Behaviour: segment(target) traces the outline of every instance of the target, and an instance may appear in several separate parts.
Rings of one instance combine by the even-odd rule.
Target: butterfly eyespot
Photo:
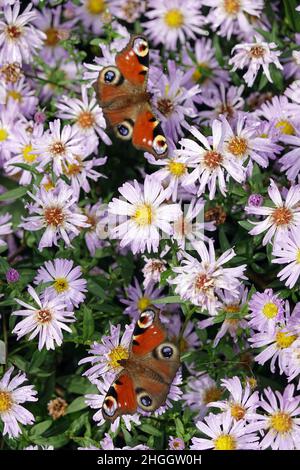
[[[139,37],[135,39],[133,43],[133,49],[137,56],[144,57],[149,53],[149,49],[147,41],[143,38],[141,37]]]
[[[143,391],[137,394],[137,400],[139,407],[146,411],[147,411],[151,410],[153,405],[153,401],[151,397],[149,396],[147,392]]]
[[[165,137],[162,135],[157,135],[154,139],[152,145],[152,147],[156,154],[161,155],[165,154],[167,152],[168,148],[168,146]]]
[[[103,406],[102,406],[104,414],[105,414],[110,417],[114,416],[115,412],[116,412],[118,407],[117,401],[113,396],[110,396],[106,397],[103,403]]]
[[[153,311],[149,310],[148,311],[144,311],[140,316],[138,320],[138,326],[143,329],[147,328],[152,325],[155,315],[155,314]]]
[[[170,343],[163,343],[157,347],[155,351],[155,357],[156,355],[158,359],[170,359],[174,360],[178,355],[178,350],[176,346],[174,344]]]
[[[127,120],[128,121],[124,121],[116,126],[115,127],[116,136],[124,140],[130,140],[132,136],[133,131],[133,127],[131,123]]]
[[[104,83],[110,85],[117,85],[121,81],[122,77],[117,67],[109,66],[111,67],[106,67],[100,71],[100,80]]]

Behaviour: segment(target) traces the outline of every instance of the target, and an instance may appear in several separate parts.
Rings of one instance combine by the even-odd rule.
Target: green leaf
[[[249,231],[253,228],[253,224],[252,224],[248,221],[238,221],[238,224],[243,228],[248,231]]]
[[[52,420],[47,420],[34,425],[30,430],[30,435],[39,437],[48,429],[49,429],[53,422]]]
[[[20,168],[34,174],[35,175],[39,175],[39,173],[34,166],[29,165],[24,163],[15,163],[17,164],[12,164],[9,166],[13,166],[19,168]]]
[[[94,332],[94,320],[92,311],[86,307],[84,307],[83,312],[83,338],[85,341],[90,339],[92,336]]]
[[[27,193],[28,189],[28,187],[22,186],[8,191],[0,195],[0,201],[4,201],[18,199],[25,195]]]
[[[87,404],[85,402],[85,397],[81,397],[83,396],[79,397],[78,397],[72,401],[70,405],[68,407],[65,415],[87,408]]]
[[[145,423],[146,424],[142,424],[140,427],[141,430],[146,433],[152,435],[159,437],[161,436],[162,432],[153,426],[149,424]]]
[[[165,304],[182,303],[186,303],[179,297],[181,296],[167,296],[162,298],[156,299],[152,299],[152,303],[155,304]]]

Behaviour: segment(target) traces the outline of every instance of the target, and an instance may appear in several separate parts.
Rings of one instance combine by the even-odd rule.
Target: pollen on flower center
[[[0,129],[0,142],[5,141],[8,137],[8,132],[4,129]]]
[[[66,291],[67,289],[68,291],[69,285],[68,280],[65,278],[57,278],[54,283],[53,286],[57,293],[61,293]]]
[[[148,308],[151,303],[151,300],[148,298],[143,296],[139,300],[138,298],[137,305],[138,308],[141,312]]]
[[[26,146],[22,149],[23,157],[24,161],[28,163],[31,163],[35,162],[38,156],[37,154],[32,153],[32,145],[30,144]]]
[[[193,73],[192,77],[195,82],[198,82],[203,83],[207,77],[207,75],[209,75],[211,71],[211,69],[208,64],[204,63],[199,63],[195,69]]]
[[[236,136],[229,141],[228,145],[228,149],[230,153],[237,157],[243,157],[248,147],[248,144],[246,139],[245,138]]]
[[[1,76],[2,74],[4,78],[7,83],[15,83],[20,79],[21,71],[20,65],[17,63],[12,63],[10,64],[4,65],[4,66],[0,68]]]
[[[213,282],[213,281],[210,277],[203,273],[204,274],[200,274],[196,277],[195,284],[195,288],[201,291],[205,291],[209,289],[211,286]]]
[[[174,9],[171,9],[167,12],[166,13],[164,17],[165,23],[171,28],[179,28],[183,25],[184,21],[184,17],[182,13],[179,9]]]
[[[300,249],[297,250],[296,259],[296,261],[299,265],[300,263]]]
[[[265,304],[262,310],[263,315],[269,319],[273,319],[278,313],[278,307],[275,303],[269,302]]]
[[[94,114],[88,111],[83,111],[79,116],[77,122],[80,127],[84,129],[87,129],[93,127],[95,120],[93,115]]]
[[[222,390],[216,387],[211,387],[206,389],[204,395],[203,400],[204,404],[207,404],[211,402],[217,401],[221,398],[222,394]]]
[[[224,8],[226,12],[230,14],[235,15],[240,11],[240,1],[238,0],[224,0]]]
[[[52,318],[52,314],[50,310],[48,309],[42,309],[38,311],[37,312],[37,321],[42,324],[48,323],[50,322]]]
[[[129,356],[129,352],[128,349],[121,345],[114,347],[108,354],[109,362],[109,366],[112,368],[118,368],[121,366],[120,365],[119,361],[123,360],[127,360]]]
[[[295,134],[295,130],[292,124],[285,120],[280,120],[282,121],[278,121],[275,125],[276,128],[280,130],[283,134],[289,135],[293,135]]]
[[[59,36],[59,32],[56,28],[50,27],[45,31],[46,35],[45,43],[47,46],[54,47],[56,46],[60,39]]]
[[[245,409],[239,404],[232,404],[230,410],[231,408],[231,416],[237,420],[243,419],[245,415]]]
[[[7,100],[8,98],[12,98],[16,101],[20,102],[22,101],[22,97],[21,93],[17,92],[19,91],[13,90],[9,90],[7,93]]]
[[[279,207],[274,210],[272,214],[272,218],[274,222],[277,226],[288,225],[291,221],[293,217],[291,210],[286,207]]]
[[[228,313],[238,313],[240,310],[240,306],[236,304],[229,304],[224,307],[224,311]]]
[[[215,450],[235,450],[236,448],[236,442],[234,438],[228,434],[223,434],[214,440]]]
[[[58,207],[49,207],[45,210],[44,215],[44,217],[48,225],[58,226],[62,224],[64,220],[64,215],[62,209]]]
[[[257,59],[260,58],[264,57],[265,53],[266,52],[264,47],[260,45],[255,45],[253,46],[252,46],[249,52],[250,57]]]
[[[90,13],[94,15],[97,15],[103,12],[105,8],[105,4],[104,0],[88,0],[87,4],[87,8]]]
[[[290,333],[282,331],[281,331],[276,334],[276,343],[278,348],[280,349],[284,349],[289,347],[297,338],[297,336],[295,335],[291,335]]]
[[[15,25],[10,25],[12,26],[8,26],[6,30],[8,37],[13,40],[17,39],[21,36],[22,32],[21,28],[20,28]]]
[[[50,147],[50,152],[55,155],[61,155],[65,153],[65,145],[61,142],[60,141],[53,143]]]
[[[12,400],[11,393],[6,391],[1,391],[0,389],[0,413],[3,412],[10,410],[13,402]]]
[[[65,173],[69,176],[74,176],[79,175],[82,169],[82,165],[78,163],[71,163],[73,164],[68,164]]]
[[[153,217],[152,210],[151,206],[147,204],[143,204],[139,206],[138,206],[132,218],[138,225],[143,226],[150,225],[152,222]]]
[[[166,98],[162,98],[158,100],[157,105],[158,110],[165,116],[167,117],[171,115],[173,111],[174,107],[174,105],[172,101],[170,99]]]
[[[274,414],[273,414],[270,419],[270,427],[272,428],[279,433],[284,433],[289,432],[292,428],[293,422],[291,417],[288,413],[282,412],[278,412]]]
[[[217,152],[213,151],[208,151],[204,156],[204,162],[206,166],[210,169],[215,169],[218,167],[219,167],[223,160],[223,158],[221,154]]]
[[[168,164],[168,168],[170,173],[175,176],[178,177],[179,177],[186,173],[186,165],[183,163],[174,161],[170,161]]]

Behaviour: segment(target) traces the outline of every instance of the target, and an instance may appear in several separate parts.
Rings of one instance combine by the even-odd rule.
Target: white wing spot
[[[151,146],[153,141],[152,140],[148,140],[148,145]]]

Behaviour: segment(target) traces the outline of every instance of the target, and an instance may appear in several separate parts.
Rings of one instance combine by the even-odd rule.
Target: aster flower
[[[85,215],[76,212],[76,204],[77,199],[70,187],[63,183],[60,187],[58,191],[50,191],[48,192],[43,186],[36,195],[29,193],[35,203],[28,207],[30,210],[30,215],[23,220],[20,226],[26,230],[35,231],[45,229],[38,245],[40,252],[43,248],[58,244],[59,239],[63,239],[66,245],[71,245],[71,239],[78,235],[82,227],[88,227],[87,219]]]
[[[219,118],[221,114],[231,122],[235,118],[238,111],[241,111],[244,106],[244,99],[242,95],[245,87],[242,84],[240,87],[230,86],[227,89],[222,82],[219,87],[210,88],[206,93],[201,94],[201,102],[207,106],[209,110],[200,110],[198,114],[201,120],[206,124],[211,125],[211,121],[216,118]]]
[[[300,172],[300,129],[294,129],[292,133],[296,135],[289,134],[291,135],[284,135],[281,139],[283,143],[288,145],[292,148],[280,158],[280,162],[282,171],[286,172],[287,177],[290,181],[294,181],[297,179]]]
[[[76,8],[76,13],[78,20],[82,22],[84,26],[87,30],[91,30],[93,34],[99,35],[103,29],[103,20],[106,9],[106,5],[104,1],[94,0],[80,0],[80,6]]]
[[[143,285],[146,290],[149,285],[160,282],[161,274],[167,269],[166,266],[167,262],[164,260],[160,258],[148,258],[144,256],[143,257],[145,264],[142,270],[144,277]]]
[[[296,230],[292,229],[290,233],[280,242],[274,246],[272,254],[274,258],[271,263],[282,264],[287,264],[277,275],[281,281],[285,282],[285,285],[291,289],[295,286],[297,282],[300,275],[300,239],[299,235],[300,231],[300,227]]]
[[[193,437],[191,448],[193,450],[203,450],[207,449],[222,450],[259,450],[259,436],[253,431],[257,431],[253,424],[246,424],[245,420],[236,421],[231,417],[230,413],[224,413],[217,415],[211,413],[206,417],[205,417],[203,422],[198,421],[196,425],[200,432],[207,436],[207,438],[201,438]]]
[[[129,315],[133,319],[137,319],[141,312],[145,310],[151,305],[156,306],[153,300],[158,299],[163,289],[158,288],[154,288],[153,283],[147,285],[144,291],[141,288],[137,279],[134,277],[134,285],[129,287],[125,288],[126,298],[120,298],[121,303],[127,306],[125,307],[124,313]]]
[[[35,419],[32,413],[30,412],[22,405],[26,402],[32,402],[37,401],[37,393],[32,385],[25,385],[19,386],[28,380],[25,373],[20,372],[12,378],[14,367],[10,367],[4,374],[0,380],[0,418],[4,424],[3,435],[8,434],[9,437],[16,438],[22,433],[19,423],[23,425],[31,425],[34,423]]]
[[[194,322],[189,321],[184,325],[179,313],[172,313],[172,317],[167,325],[168,337],[178,343],[179,349],[181,353],[191,350],[199,349],[201,342],[195,330]]]
[[[176,204],[166,204],[165,202],[169,195],[169,190],[163,188],[159,182],[152,177],[146,176],[143,187],[141,187],[135,179],[133,184],[127,182],[118,190],[125,200],[115,198],[109,203],[108,210],[109,213],[120,217],[118,223],[111,231],[111,236],[121,240],[120,244],[121,248],[129,245],[133,253],[148,251],[158,251],[160,235],[160,230],[169,236],[172,230],[170,222],[176,218],[181,208]]]
[[[277,186],[271,178],[268,193],[274,207],[264,206],[258,207],[248,206],[244,209],[250,214],[267,216],[264,220],[257,222],[251,222],[255,227],[248,232],[252,235],[257,235],[266,232],[266,233],[263,239],[263,245],[270,243],[274,236],[274,243],[276,244],[281,240],[285,240],[288,234],[292,228],[300,227],[300,209],[299,205],[300,197],[300,185],[291,186],[287,193],[284,201]]]
[[[38,99],[35,94],[35,90],[31,88],[25,77],[21,77],[17,82],[7,84],[0,80],[0,104],[4,105],[8,109],[13,105],[11,104],[15,102],[17,110],[25,117],[28,118],[32,116],[36,110],[38,103]]]
[[[219,400],[221,397],[223,392],[221,388],[217,386],[216,382],[206,373],[202,372],[198,375],[193,377],[193,376],[188,378],[186,391],[182,396],[182,400],[184,400],[186,406],[194,412],[197,412],[196,420],[201,419],[205,416],[208,410],[208,403]]]
[[[252,32],[253,28],[249,20],[251,17],[260,18],[264,5],[264,0],[257,0],[254,2],[251,0],[202,0],[203,5],[211,7],[210,11],[207,17],[207,22],[211,24],[212,29],[222,36],[230,39],[233,34],[248,34]]]
[[[231,394],[227,400],[219,401],[214,401],[208,404],[209,407],[218,408],[224,412],[228,412],[235,421],[245,420],[251,422],[254,414],[259,405],[259,395],[257,391],[251,393],[251,388],[249,383],[246,384],[244,389],[238,376],[234,376],[233,378],[225,379],[221,379],[221,385]]]
[[[255,418],[258,427],[263,434],[263,438],[260,444],[262,450],[270,448],[273,450],[300,450],[299,440],[300,424],[300,396],[294,396],[294,385],[290,384],[284,390],[283,395],[278,391],[273,392],[270,387],[264,390],[264,396],[260,402],[260,407],[264,410],[264,414],[256,414]]]
[[[106,377],[111,380],[116,374],[122,370],[122,368],[118,361],[122,359],[127,359],[129,356],[129,349],[134,325],[126,325],[124,334],[120,337],[121,327],[119,323],[117,326],[110,325],[110,334],[102,337],[101,343],[95,342],[93,343],[89,352],[90,356],[84,358],[79,361],[79,365],[91,363],[91,367],[82,375],[85,376],[93,383],[97,383],[99,377]]]
[[[20,4],[17,0],[12,7],[8,5],[3,8],[3,16],[0,20],[0,63],[13,62],[17,62],[22,63],[22,61],[27,63],[31,62],[33,54],[35,54],[42,46],[45,34],[30,24],[36,17],[36,10],[32,10],[32,4],[29,4],[24,11],[20,15]]]
[[[91,189],[89,179],[96,182],[100,178],[107,178],[104,174],[100,173],[93,168],[104,165],[107,161],[107,157],[87,159],[89,156],[89,148],[88,154],[80,155],[76,154],[74,157],[73,163],[68,163],[67,165],[63,165],[63,173],[71,182],[71,186],[73,190],[74,194],[79,199],[81,188],[84,192],[89,193]]]
[[[293,343],[291,347],[290,347],[287,355],[288,365],[287,369],[286,374],[288,377],[288,381],[290,382],[295,379],[298,379],[297,391],[298,390],[300,389],[300,337],[293,342]],[[300,304],[298,303],[297,303],[295,309],[299,309]]]
[[[205,23],[205,19],[200,12],[200,8],[199,2],[192,0],[173,0],[171,4],[168,0],[149,0],[148,5],[149,10],[145,12],[148,20],[143,24],[146,36],[150,38],[154,45],[162,43],[169,49],[175,50],[178,39],[183,45],[187,39],[196,39],[196,35],[208,34],[202,27]]]
[[[277,323],[281,322],[284,318],[284,301],[275,294],[272,289],[266,289],[263,293],[257,292],[253,294],[249,303],[249,326],[258,331],[268,331],[273,330]]]
[[[104,118],[102,110],[97,103],[95,93],[94,93],[92,98],[89,100],[86,86],[82,86],[81,89],[82,99],[74,98],[70,98],[69,96],[63,95],[60,100],[56,105],[59,111],[57,116],[63,119],[69,119],[75,122],[73,126],[78,133],[78,134],[87,139],[88,144],[90,147],[91,152],[95,151],[98,145],[98,139],[97,134],[107,145],[111,145],[111,141],[104,131],[106,127],[106,122]]]
[[[37,285],[48,284],[45,291],[45,295],[47,294],[50,300],[59,296],[66,305],[77,307],[84,301],[86,289],[87,281],[81,277],[82,275],[81,267],[78,266],[74,267],[74,262],[70,260],[57,258],[53,261],[46,261],[42,267],[38,269],[37,274],[34,279],[34,283]]]
[[[66,168],[68,164],[76,163],[75,155],[80,155],[85,153],[83,138],[79,136],[76,129],[72,129],[70,125],[67,125],[61,128],[61,121],[59,119],[49,123],[50,132],[44,134],[44,138],[36,146],[39,153],[43,154],[43,164],[45,165],[50,162],[52,163],[54,172],[58,176],[62,174],[65,166]]]
[[[0,247],[6,246],[6,242],[4,237],[13,233],[11,220],[12,218],[11,214],[7,213],[3,215],[0,215]]]
[[[106,450],[147,450],[150,448],[147,446],[142,444],[131,447],[129,446],[125,446],[121,448],[115,447],[112,437],[107,433],[105,433],[105,436],[100,442],[101,449]]]
[[[30,450],[28,451],[40,450],[45,451],[54,450],[54,447],[52,446],[46,446],[40,445],[42,446],[35,445],[31,445],[21,450]]]
[[[86,230],[85,235],[85,240],[88,250],[93,257],[97,249],[103,247],[105,243],[104,240],[107,236],[106,226],[108,221],[106,212],[107,206],[100,201],[93,205],[93,206],[89,204],[84,207],[84,213],[87,218],[87,222],[89,225]]]
[[[10,106],[5,108],[0,111],[0,165],[5,161],[10,159],[13,148],[14,136],[14,125],[15,119],[18,114],[17,108],[17,104],[15,103]]]
[[[224,152],[225,125],[220,121],[214,120],[212,124],[212,137],[209,141],[196,127],[191,127],[190,131],[196,140],[185,138],[180,141],[181,146],[182,144],[181,154],[189,157],[188,162],[192,163],[195,168],[189,175],[187,179],[185,180],[186,184],[192,184],[197,180],[199,183],[198,195],[202,195],[207,185],[209,192],[209,199],[214,199],[218,184],[221,193],[224,197],[226,193],[225,171],[236,181],[240,183],[244,180],[244,170],[240,161]]]
[[[110,0],[109,5],[109,9],[112,15],[116,17],[129,23],[133,23],[141,17],[145,13],[146,7],[146,0]]]
[[[168,442],[168,448],[171,450],[184,450],[185,448],[185,444],[182,438],[170,436]]]
[[[168,279],[168,282],[175,285],[175,292],[184,300],[188,300],[194,304],[200,306],[202,311],[207,309],[210,315],[214,315],[220,304],[218,293],[220,289],[230,292],[234,295],[238,296],[238,288],[240,283],[240,279],[244,279],[243,272],[245,269],[246,265],[239,266],[235,268],[225,268],[222,266],[236,255],[233,249],[226,250],[218,259],[216,259],[213,241],[209,239],[208,248],[202,241],[192,244],[200,257],[201,261],[183,251],[183,259],[178,267],[174,267],[173,270],[176,275],[174,279]]]
[[[19,299],[15,299],[18,304],[26,308],[22,310],[14,311],[13,315],[26,317],[17,324],[11,333],[17,334],[17,340],[30,333],[29,341],[38,336],[38,349],[40,350],[45,346],[47,350],[51,349],[55,350],[55,344],[61,346],[63,339],[62,330],[67,331],[71,333],[73,331],[65,324],[76,321],[73,311],[66,310],[66,306],[60,296],[50,300],[46,292],[42,301],[33,288],[29,285],[28,292],[34,301],[36,305],[31,305]]]
[[[292,136],[295,132],[295,130],[299,124],[299,117],[297,117],[294,109],[291,109],[290,104],[286,96],[281,95],[279,96],[274,96],[272,99],[265,102],[261,105],[260,109],[256,110],[255,114],[258,116],[263,118],[269,122],[271,122],[279,132],[279,139],[285,138],[285,136]]]
[[[230,59],[229,64],[233,66],[233,71],[247,67],[248,69],[243,77],[248,86],[251,88],[261,67],[264,74],[267,78],[269,82],[273,82],[270,74],[269,67],[272,63],[277,67],[275,68],[282,70],[283,68],[278,59],[281,53],[282,52],[275,50],[278,46],[273,42],[269,43],[261,41],[259,37],[255,36],[256,42],[239,44],[234,46],[232,50],[232,54],[236,54]]]

